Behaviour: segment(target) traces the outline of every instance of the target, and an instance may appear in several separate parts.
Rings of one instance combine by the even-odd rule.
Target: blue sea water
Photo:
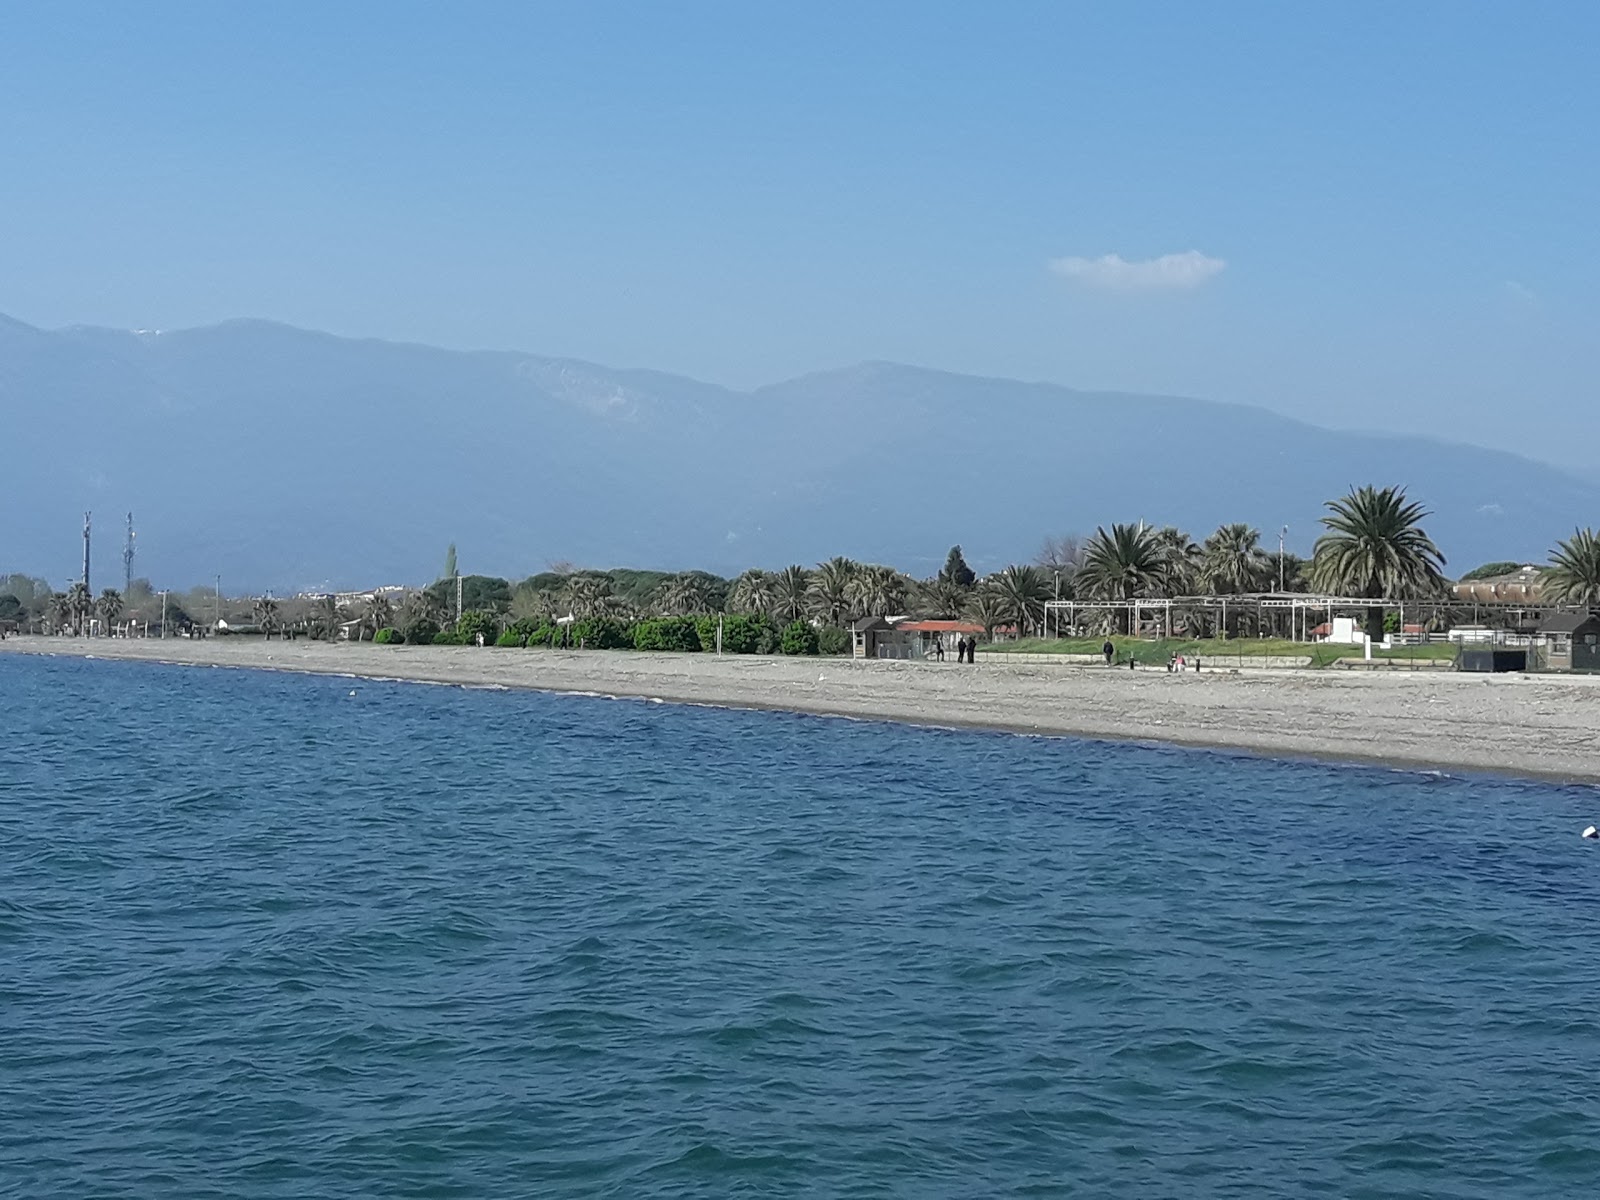
[[[648,703],[218,670],[0,656],[0,1195],[21,1197],[1120,1196],[1556,1197],[1600,1191],[1600,963],[1594,931],[1600,851],[1576,836],[1600,811],[1589,789]]]

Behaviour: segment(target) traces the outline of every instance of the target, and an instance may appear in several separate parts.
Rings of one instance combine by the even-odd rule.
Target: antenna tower
[[[135,555],[135,535],[133,515],[130,511],[127,515],[127,528],[126,543],[123,555],[125,578],[123,595],[126,597],[131,588],[132,576],[132,566]]]

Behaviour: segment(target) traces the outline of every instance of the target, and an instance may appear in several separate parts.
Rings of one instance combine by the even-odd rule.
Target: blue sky
[[[8,7],[0,61],[0,311],[36,324],[172,328],[256,315],[347,334],[540,352],[669,370],[742,387],[863,359],[891,359],[962,371],[1242,401],[1341,427],[1437,432],[1579,465],[1600,428],[1597,384],[1600,164],[1593,124],[1600,107],[1600,4],[816,4],[484,4],[48,5]]]

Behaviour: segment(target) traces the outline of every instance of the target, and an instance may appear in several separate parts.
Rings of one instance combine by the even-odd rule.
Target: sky
[[[1156,392],[1250,403],[1339,428],[1431,433],[1588,468],[1600,429],[1600,219],[1599,4],[1585,3],[833,4],[83,4],[9,5],[0,42],[0,311],[32,324],[174,329],[251,315],[351,335],[578,357],[747,387],[872,358],[1088,388]]]

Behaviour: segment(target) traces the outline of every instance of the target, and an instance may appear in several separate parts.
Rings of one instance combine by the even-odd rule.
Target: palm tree
[[[1042,626],[1045,602],[1050,599],[1053,591],[1052,583],[1040,568],[1032,566],[1009,565],[986,581],[1000,600],[1007,618],[1015,624],[1018,637],[1027,636],[1028,628]]]
[[[80,636],[84,632],[93,609],[93,599],[87,585],[82,580],[71,585],[67,594],[68,612],[75,636]]]
[[[729,610],[740,613],[763,614],[770,612],[776,600],[775,576],[761,569],[750,569],[741,574],[734,582],[729,594]]]
[[[1444,587],[1443,556],[1418,523],[1429,514],[1420,504],[1408,501],[1403,488],[1363,486],[1340,499],[1325,503],[1330,514],[1320,519],[1327,530],[1315,543],[1311,572],[1313,584],[1322,591],[1368,599],[1387,599],[1436,594]],[[1379,605],[1367,609],[1367,632],[1374,640],[1383,634],[1383,607]]]
[[[581,620],[601,615],[614,607],[615,597],[610,579],[602,575],[572,575],[567,581],[565,589],[565,599],[572,616]]]
[[[268,639],[278,627],[278,604],[271,596],[263,596],[255,601],[253,608],[255,622]]]
[[[1259,590],[1272,566],[1259,544],[1260,532],[1243,523],[1222,525],[1206,540],[1202,548],[1199,575],[1200,584],[1213,594],[1241,594]]]
[[[848,558],[836,557],[819,565],[811,584],[811,606],[815,614],[828,625],[842,626],[855,613],[849,586],[861,566]]]
[[[1160,590],[1166,578],[1167,560],[1163,549],[1157,542],[1153,531],[1142,524],[1113,524],[1109,532],[1100,526],[1088,541],[1076,580],[1079,590],[1091,598],[1121,602],[1153,595]],[[1124,633],[1130,626],[1130,613],[1123,612],[1118,619]]]
[[[905,578],[891,567],[873,565],[857,567],[846,587],[846,595],[851,611],[866,616],[886,616],[904,611],[907,588]]]
[[[1162,555],[1161,590],[1168,597],[1187,595],[1193,592],[1198,579],[1201,561],[1201,549],[1187,533],[1173,526],[1166,526],[1154,531],[1153,538]]]
[[[95,606],[97,613],[105,625],[107,634],[124,607],[123,597],[116,589],[104,589]]]
[[[993,587],[986,584],[979,586],[972,591],[966,606],[966,615],[984,628],[986,640],[992,640],[995,628],[1005,622],[1008,616],[1006,602]]]
[[[1592,609],[1600,605],[1600,540],[1590,528],[1577,529],[1570,539],[1559,542],[1550,555],[1550,566],[1542,578],[1542,595],[1548,602]]]
[[[810,598],[811,574],[799,565],[792,565],[777,573],[772,579],[773,601],[772,611],[774,615],[787,623],[805,617]]]
[[[704,580],[700,577],[691,573],[682,573],[668,577],[657,590],[655,600],[662,613],[669,616],[686,616],[703,614],[709,611],[712,605]]]
[[[374,637],[379,629],[388,628],[394,625],[395,614],[392,603],[382,593],[376,593],[368,607],[364,620]]]
[[[73,615],[72,600],[69,592],[54,592],[50,598],[48,612],[52,626],[52,632],[58,635],[71,626]]]
[[[962,611],[972,590],[942,576],[919,584],[913,590],[913,604],[921,616],[939,619],[955,619]]]

